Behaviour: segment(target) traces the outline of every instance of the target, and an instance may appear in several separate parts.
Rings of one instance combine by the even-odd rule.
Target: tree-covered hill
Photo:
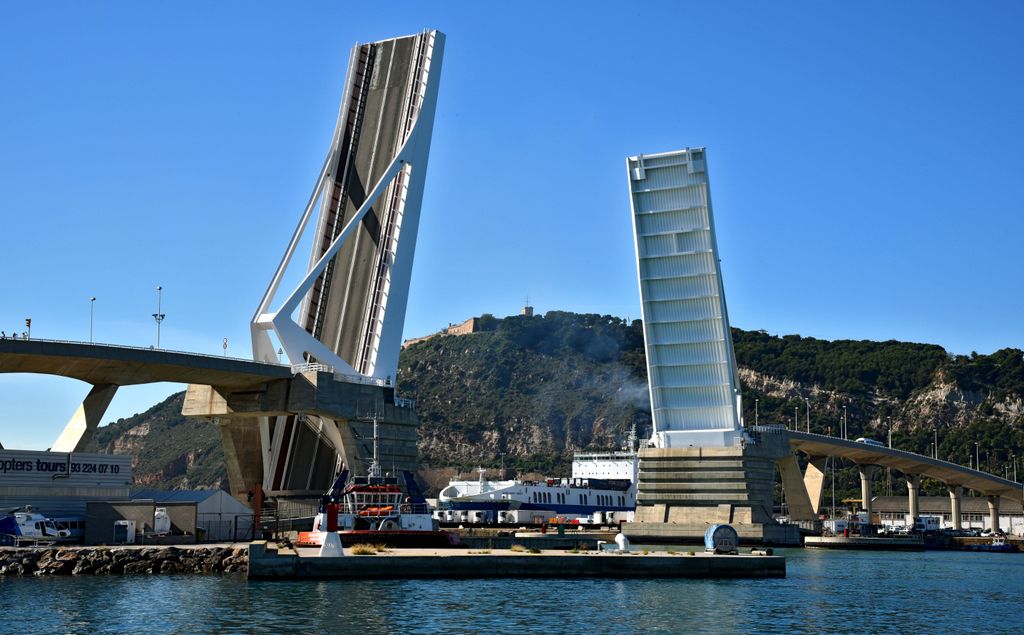
[[[407,348],[401,355],[398,390],[402,395],[414,398],[421,423],[420,459],[433,466],[458,466],[466,470],[479,465],[549,472],[566,469],[573,450],[621,447],[632,424],[643,430],[650,430],[649,401],[642,363],[642,333],[639,322],[628,324],[615,317],[552,312],[544,316],[481,319],[483,331],[472,335],[435,337]]]

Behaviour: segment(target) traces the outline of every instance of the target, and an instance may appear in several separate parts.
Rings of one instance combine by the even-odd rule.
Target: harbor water
[[[860,552],[788,549],[778,551],[788,558],[786,579],[759,580],[464,580],[248,582],[242,575],[168,575],[146,576],[22,577],[0,578],[0,633],[511,633],[804,633],[845,632],[1024,633],[1024,554]]]

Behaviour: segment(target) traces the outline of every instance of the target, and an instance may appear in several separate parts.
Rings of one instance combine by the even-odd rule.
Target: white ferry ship
[[[480,479],[473,481],[452,480],[438,495],[438,508],[433,514],[440,522],[478,524],[543,524],[555,517],[565,522],[587,524],[610,524],[632,520],[636,504],[638,457],[634,449],[618,451],[574,454],[571,478],[546,479],[542,481],[506,480],[492,481],[484,479],[484,468],[479,468]]]

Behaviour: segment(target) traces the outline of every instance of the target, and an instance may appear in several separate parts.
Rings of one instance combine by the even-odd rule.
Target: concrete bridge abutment
[[[635,522],[625,523],[621,531],[635,542],[689,543],[701,539],[710,524],[730,523],[744,542],[766,544],[799,544],[799,529],[794,525],[780,525],[772,515],[776,467],[782,473],[792,518],[800,520],[815,520],[815,516],[796,459],[783,438],[765,434],[765,440],[743,446],[708,448],[646,448],[641,450],[637,508]]]
[[[196,384],[189,385],[182,414],[217,421],[224,446],[231,493],[242,501],[258,483],[268,496],[318,497],[330,488],[342,464],[354,475],[365,474],[373,455],[375,419],[379,460],[384,472],[411,471],[414,475],[419,469],[417,446],[418,419],[410,402],[395,398],[393,386],[346,380],[326,371],[311,371],[294,375],[292,379],[275,380],[258,389],[235,390]]]

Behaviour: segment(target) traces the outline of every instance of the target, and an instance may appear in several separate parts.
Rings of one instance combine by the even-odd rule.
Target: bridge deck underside
[[[988,495],[1024,498],[1024,490],[1022,484],[983,472],[967,468],[956,464],[901,450],[819,435],[790,431],[786,433],[791,448],[813,457],[837,456],[864,465],[877,465],[896,469],[906,474],[912,474],[939,480],[951,486],[961,486]]]
[[[96,385],[107,384],[121,386],[160,382],[194,383],[227,387],[242,387],[258,385],[274,379],[292,378],[291,368],[285,366],[159,350],[101,345],[97,344],[5,339],[0,341],[0,373],[30,373],[56,375],[77,379]]]

